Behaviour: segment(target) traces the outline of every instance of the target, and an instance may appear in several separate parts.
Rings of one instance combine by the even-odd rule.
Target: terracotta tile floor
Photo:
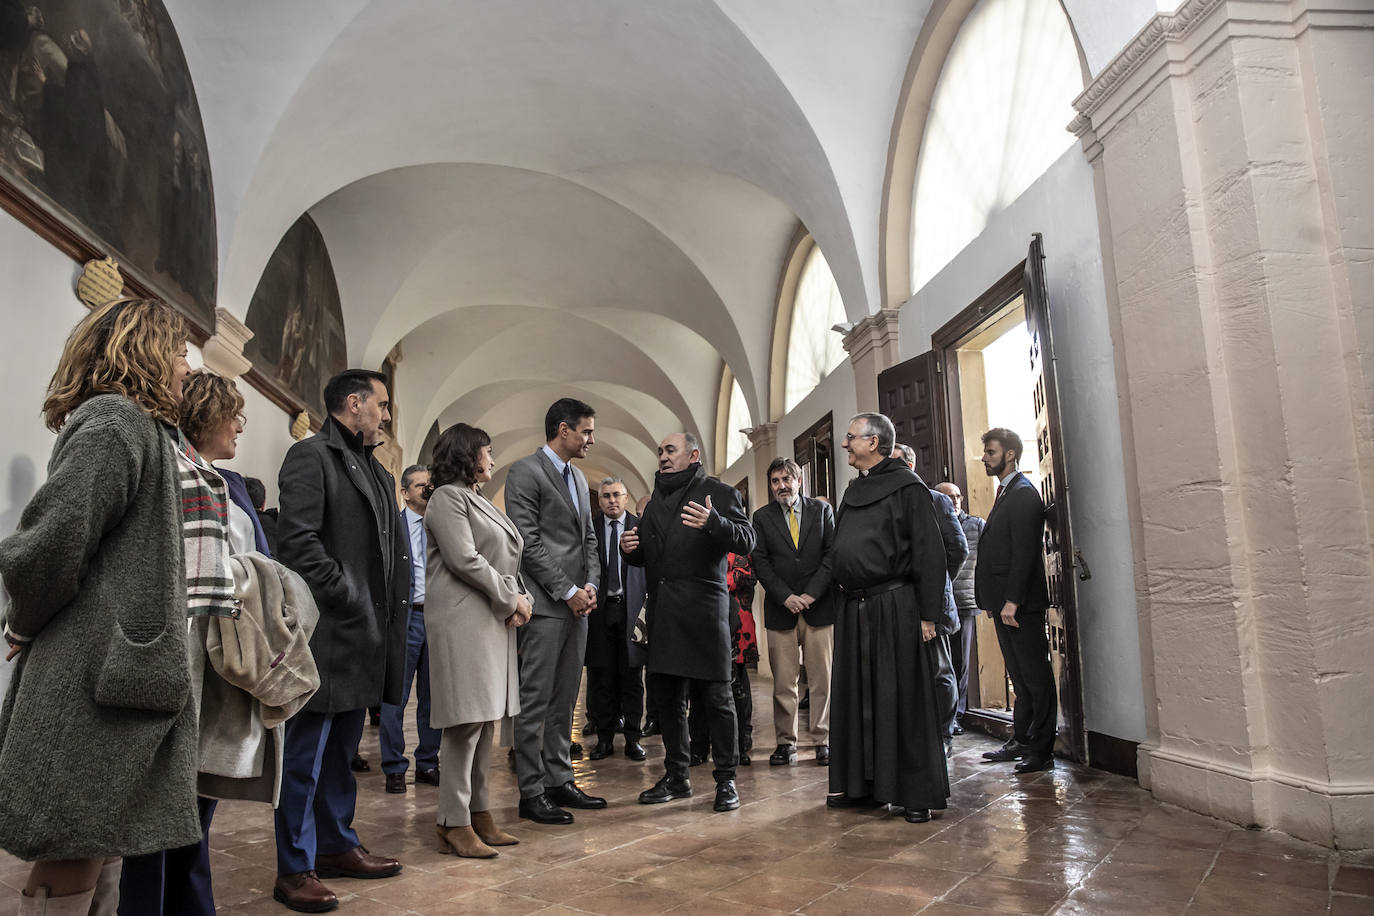
[[[493,860],[475,862],[437,854],[432,844],[436,789],[412,784],[404,797],[384,794],[376,728],[367,727],[362,747],[374,770],[359,777],[358,832],[372,851],[402,858],[406,871],[389,881],[331,881],[346,914],[615,914],[888,914],[1054,913],[1065,914],[1374,914],[1374,854],[1339,854],[1271,832],[1249,831],[1157,803],[1130,780],[1061,762],[1053,772],[1018,779],[1006,764],[984,766],[979,755],[995,743],[973,734],[956,739],[950,808],[926,826],[880,811],[832,811],[825,808],[826,770],[814,766],[806,749],[795,767],[773,768],[766,763],[772,748],[769,683],[764,675],[754,682],[756,764],[740,771],[741,810],[714,814],[709,766],[694,770],[696,798],[659,806],[640,806],[635,796],[661,774],[662,741],[648,740],[649,761],[638,765],[621,756],[575,764],[581,786],[610,800],[607,811],[581,813],[570,827],[540,827],[516,818],[517,791],[502,749],[491,767],[499,821],[523,840]],[[262,805],[222,803],[212,833],[215,891],[221,914],[275,914],[288,912],[271,900],[275,855],[270,811]],[[24,864],[0,853],[0,882],[17,889],[27,873]],[[17,912],[17,896],[0,898],[0,916]]]

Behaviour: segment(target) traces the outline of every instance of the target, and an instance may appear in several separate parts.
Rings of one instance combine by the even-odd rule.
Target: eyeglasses
[[[861,434],[857,435],[847,432],[844,437],[844,441],[847,443],[857,438],[878,438],[876,434]]]

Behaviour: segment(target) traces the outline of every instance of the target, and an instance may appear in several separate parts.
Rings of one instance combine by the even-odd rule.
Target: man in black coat
[[[764,624],[767,635],[769,662],[773,676],[773,719],[778,747],[769,758],[770,766],[795,763],[798,726],[798,692],[801,664],[805,664],[810,699],[809,710],[810,729],[817,765],[829,766],[830,687],[835,613],[829,562],[834,540],[834,514],[829,504],[801,495],[800,467],[791,458],[777,457],[769,465],[768,478],[772,501],[754,513],[755,549],[752,557],[756,576],[764,589]]]
[[[640,743],[644,704],[643,666],[647,657],[644,649],[632,641],[633,627],[646,596],[644,569],[626,564],[619,548],[620,534],[637,526],[640,518],[626,511],[628,492],[623,480],[609,476],[600,483],[599,499],[602,515],[595,523],[600,558],[601,590],[597,608],[589,615],[585,666],[598,676],[588,678],[588,702],[598,733],[598,743],[589,756],[596,761],[614,754],[613,737],[618,730],[624,733],[626,757],[641,762],[648,756]]]
[[[994,620],[998,639],[1015,692],[1013,737],[1003,748],[982,755],[990,761],[1024,760],[1014,768],[1019,774],[1052,768],[1056,735],[1057,703],[1055,680],[1049,656],[1046,621],[1049,602],[1042,550],[1045,509],[1038,490],[1017,468],[1023,449],[1022,439],[1012,430],[995,428],[983,434],[983,462],[987,475],[1000,478],[996,498],[980,539],[975,574],[975,600]]]
[[[332,909],[337,899],[319,879],[329,877],[381,878],[400,873],[400,862],[367,853],[352,828],[357,786],[349,766],[362,732],[367,707],[400,701],[405,658],[410,566],[408,539],[398,529],[394,479],[372,455],[390,418],[385,376],[368,370],[347,370],[328,381],[323,394],[330,415],[319,434],[293,445],[280,470],[279,560],[306,579],[321,614],[310,643],[322,684],[303,710],[287,722],[280,803],[275,816],[279,872],[273,896],[293,909],[310,912]]]
[[[658,447],[659,463],[654,492],[638,527],[621,536],[621,547],[628,563],[646,568],[648,583],[648,676],[655,686],[665,749],[665,776],[638,798],[647,805],[691,796],[686,699],[690,681],[698,681],[696,694],[708,713],[717,787],[714,809],[722,812],[740,807],[735,782],[735,768],[738,751],[734,704],[731,687],[733,652],[730,634],[727,554],[752,552],[755,538],[737,490],[704,473],[698,441],[691,433],[675,433],[665,438]]]

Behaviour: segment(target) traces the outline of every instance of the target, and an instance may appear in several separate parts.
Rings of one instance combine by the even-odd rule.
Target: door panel
[[[929,351],[880,372],[878,377],[879,409],[894,422],[897,442],[911,445],[916,455],[915,471],[931,486],[949,478],[949,454],[946,442],[945,399],[943,383],[943,358],[935,351]]]
[[[1057,680],[1060,711],[1060,750],[1077,760],[1083,760],[1085,747],[1078,652],[1076,593],[1073,572],[1073,547],[1070,525],[1068,483],[1066,476],[1049,309],[1042,235],[1034,234],[1025,266],[1024,295],[1026,321],[1031,337],[1030,357],[1035,380],[1033,395],[1036,418],[1036,439],[1034,455],[1041,479],[1041,494],[1045,503],[1044,556],[1051,605],[1047,618],[1051,659]]]

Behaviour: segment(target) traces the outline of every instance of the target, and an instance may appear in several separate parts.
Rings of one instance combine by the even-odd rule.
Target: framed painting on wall
[[[213,331],[217,273],[217,247],[208,153],[196,95],[177,35],[161,0],[0,0],[0,205],[79,262],[108,255],[118,261],[133,293],[161,298],[181,311],[204,337]]]

